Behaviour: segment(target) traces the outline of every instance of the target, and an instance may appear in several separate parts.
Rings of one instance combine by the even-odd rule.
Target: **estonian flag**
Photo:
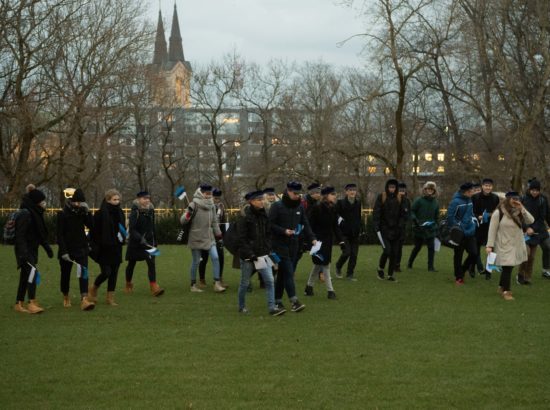
[[[186,192],[184,186],[179,186],[176,190],[174,194],[176,198],[180,199],[178,200],[183,200],[186,196]]]

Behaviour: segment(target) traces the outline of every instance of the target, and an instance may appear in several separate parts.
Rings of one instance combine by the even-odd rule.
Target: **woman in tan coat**
[[[530,213],[524,208],[520,200],[520,195],[516,192],[507,192],[505,199],[497,208],[491,217],[486,248],[487,253],[494,252],[497,254],[495,264],[502,267],[502,271],[499,286],[499,292],[505,300],[512,300],[514,299],[510,290],[511,280],[511,274],[514,266],[519,265],[527,260],[527,251],[524,237],[523,226],[533,223],[534,219]]]

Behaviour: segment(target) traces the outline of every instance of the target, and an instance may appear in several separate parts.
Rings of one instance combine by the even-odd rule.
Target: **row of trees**
[[[345,41],[364,41],[363,69],[337,68],[321,62],[290,64],[277,61],[261,66],[245,62],[236,52],[194,69],[190,93],[193,108],[155,107],[151,102],[154,88],[162,85],[148,70],[153,40],[151,27],[141,19],[142,6],[139,2],[54,0],[20,2],[0,0],[0,15],[4,23],[0,28],[0,190],[4,204],[13,204],[30,180],[57,194],[67,185],[82,186],[96,205],[105,189],[114,186],[129,196],[139,189],[150,189],[164,205],[174,205],[172,192],[177,185],[192,187],[199,181],[208,181],[224,189],[229,204],[236,204],[244,190],[267,185],[281,186],[289,178],[340,185],[351,180],[359,183],[364,198],[377,191],[387,174],[407,181],[415,189],[426,179],[437,179],[449,196],[458,182],[489,175],[498,180],[500,189],[521,189],[532,175],[550,184],[548,131],[550,70],[550,5],[544,0],[409,0],[346,1],[344,6],[356,8],[370,30]],[[438,167],[434,166],[436,152],[443,155]],[[429,161],[425,153],[434,153]]]

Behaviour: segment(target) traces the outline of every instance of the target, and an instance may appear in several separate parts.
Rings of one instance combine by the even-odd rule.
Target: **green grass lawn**
[[[161,298],[150,297],[144,264],[139,264],[134,278],[135,292],[131,296],[117,291],[118,308],[104,304],[105,286],[100,289],[100,302],[93,312],[81,312],[77,306],[77,280],[72,273],[73,308],[63,309],[57,261],[46,259],[42,251],[39,266],[43,276],[37,297],[47,311],[40,315],[18,314],[12,310],[18,279],[11,247],[0,247],[0,271],[5,283],[0,289],[1,361],[0,408],[24,408],[54,409],[141,408],[252,409],[281,408],[343,409],[362,408],[495,408],[550,409],[550,389],[547,384],[550,372],[550,282],[541,278],[539,253],[532,287],[512,286],[516,301],[505,302],[496,294],[498,279],[467,278],[465,287],[456,288],[453,281],[451,252],[445,249],[435,257],[438,273],[426,273],[426,250],[422,251],[414,269],[398,274],[399,283],[381,282],[374,275],[380,247],[361,247],[357,271],[358,283],[334,279],[338,301],[328,301],[323,283],[315,287],[315,297],[301,297],[311,262],[309,257],[302,260],[296,279],[299,297],[308,307],[299,314],[290,312],[278,318],[267,316],[264,291],[257,288],[247,296],[248,317],[237,314],[238,270],[226,269],[225,279],[232,287],[224,294],[214,294],[211,289],[201,295],[188,292],[189,249],[176,246],[162,246],[158,264],[158,281],[167,291]],[[121,271],[118,288],[122,289],[125,280]],[[91,274],[98,274],[97,265],[91,263]],[[405,262],[411,249],[404,249]]]

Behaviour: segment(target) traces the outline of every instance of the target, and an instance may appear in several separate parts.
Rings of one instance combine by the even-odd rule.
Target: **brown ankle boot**
[[[199,282],[198,287],[201,289],[205,289],[207,286],[206,281],[204,279],[200,279]]]
[[[24,305],[22,301],[18,301],[14,306],[14,310],[17,312],[24,313],[30,313],[29,311]]]
[[[68,295],[64,295],[63,302],[63,306],[66,308],[68,308],[72,306],[71,303],[70,296]]]
[[[30,314],[38,314],[44,312],[44,309],[40,306],[36,300],[37,299],[34,299],[29,301],[27,308]]]
[[[92,284],[90,288],[89,286],[88,299],[89,301],[95,303],[97,303],[97,295],[98,287],[94,284]]]
[[[151,294],[156,297],[160,296],[164,294],[164,289],[160,288],[160,286],[155,282],[151,282],[150,285]]]
[[[81,302],[80,307],[82,311],[89,311],[94,309],[95,307],[95,303],[91,302],[88,298],[87,296],[83,296]]]
[[[128,294],[133,293],[133,283],[131,282],[126,282],[125,289],[124,287],[124,292]]]
[[[107,292],[107,294],[106,301],[108,305],[114,306],[118,306],[114,299],[114,292]]]

